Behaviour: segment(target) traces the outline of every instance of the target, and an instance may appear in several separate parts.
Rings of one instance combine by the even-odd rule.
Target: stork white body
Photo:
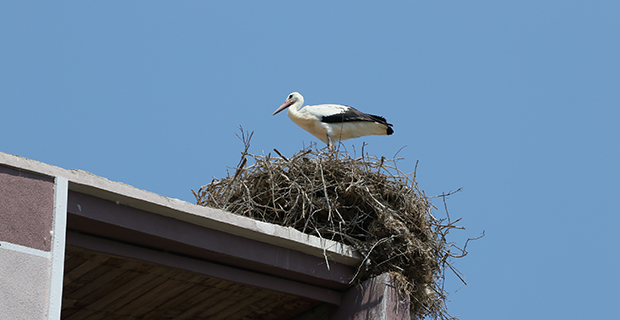
[[[390,135],[393,133],[392,124],[388,124],[384,117],[367,114],[345,105],[327,104],[308,106],[301,108],[304,102],[303,96],[296,92],[292,92],[287,99],[272,115],[275,115],[288,107],[288,115],[293,122],[319,139],[324,142],[331,148],[333,145],[332,140],[345,140],[370,135]]]

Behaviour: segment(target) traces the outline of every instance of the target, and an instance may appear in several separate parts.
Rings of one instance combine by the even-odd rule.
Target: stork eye
[[[292,93],[291,96],[290,94],[288,98],[289,100],[293,98],[293,97]]]

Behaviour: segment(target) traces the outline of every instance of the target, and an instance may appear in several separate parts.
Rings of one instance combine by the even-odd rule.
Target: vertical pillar
[[[0,319],[59,319],[59,313],[51,315],[50,294],[57,291],[58,281],[62,291],[62,274],[58,277],[58,268],[64,266],[64,230],[66,223],[66,190],[68,183],[63,177],[56,180],[51,177],[0,165]],[[55,215],[62,211],[65,205],[64,221],[55,219]],[[60,305],[53,307],[59,310]],[[65,195],[63,203],[63,187]]]
[[[64,272],[65,249],[66,243],[66,235],[68,188],[68,179],[56,176],[54,191],[54,211],[52,231],[51,258],[49,303],[47,320],[53,320],[60,319],[61,315],[62,295]]]
[[[341,305],[335,310],[329,319],[336,320],[404,320],[410,320],[410,314],[409,310],[410,304],[409,297],[401,295],[396,288],[394,279],[390,274],[386,273],[365,281],[361,284],[353,287],[343,295]]]

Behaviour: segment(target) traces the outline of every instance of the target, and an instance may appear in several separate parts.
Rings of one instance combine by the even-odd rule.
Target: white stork
[[[361,112],[352,107],[334,104],[326,104],[310,106],[305,106],[300,110],[304,102],[303,96],[299,92],[294,92],[289,95],[287,99],[272,115],[275,115],[288,107],[288,115],[293,122],[325,143],[331,149],[333,145],[332,140],[343,140],[370,135],[390,135],[393,133],[392,124],[387,123],[386,119],[380,116],[372,115]]]

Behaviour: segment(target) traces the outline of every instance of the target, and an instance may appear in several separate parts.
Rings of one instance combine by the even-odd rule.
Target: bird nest
[[[448,267],[462,279],[450,263],[449,259],[466,255],[465,247],[460,248],[446,241],[446,236],[451,229],[458,228],[449,218],[439,219],[433,216],[431,202],[418,187],[414,174],[406,174],[397,169],[396,160],[368,156],[354,157],[344,151],[319,150],[313,145],[288,158],[283,156],[276,150],[277,156],[248,154],[250,137],[243,135],[246,146],[242,158],[234,173],[223,179],[217,179],[193,192],[199,205],[219,208],[241,215],[267,222],[294,228],[305,233],[345,243],[359,252],[363,258],[351,283],[357,283],[386,272],[391,273],[397,281],[399,290],[410,297],[411,316],[418,319],[428,316],[441,319],[451,318],[446,311],[445,300],[446,294],[443,288],[444,272]]]

